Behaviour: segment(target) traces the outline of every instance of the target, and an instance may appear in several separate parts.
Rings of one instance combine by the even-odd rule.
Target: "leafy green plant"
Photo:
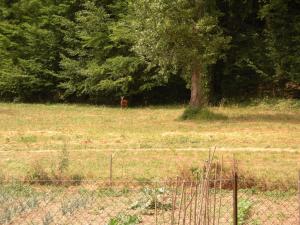
[[[86,196],[82,195],[78,197],[73,199],[68,200],[62,203],[61,208],[62,214],[64,215],[68,214],[70,215],[74,213],[77,210],[81,208],[85,208],[86,207],[89,200]]]
[[[164,195],[166,195],[168,191],[164,188],[151,189],[149,188],[144,188],[142,191],[142,195],[136,202],[131,205],[131,209],[135,209],[148,210],[155,209],[156,206],[159,209],[165,210],[169,210],[172,208],[172,204],[170,201],[163,199]]]
[[[251,201],[247,200],[241,200],[238,204],[238,225],[242,225],[246,224],[246,221],[250,213],[251,208],[253,204]]]
[[[115,217],[110,219],[109,223],[106,225],[135,225],[141,223],[141,219],[136,215],[129,215],[123,214],[119,214],[119,215]]]

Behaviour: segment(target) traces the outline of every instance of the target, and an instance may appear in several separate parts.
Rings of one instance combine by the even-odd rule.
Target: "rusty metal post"
[[[236,167],[236,162],[234,159],[233,172],[233,178],[232,176],[233,184],[233,225],[238,225],[238,175]]]

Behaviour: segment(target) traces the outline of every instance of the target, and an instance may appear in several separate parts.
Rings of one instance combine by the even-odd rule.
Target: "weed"
[[[250,223],[250,225],[262,225],[261,221],[257,219],[253,219]]]
[[[170,201],[170,199],[164,199],[164,195],[166,195],[168,191],[164,188],[155,188],[157,189],[144,188],[142,191],[142,195],[137,201],[132,204],[130,208],[133,209],[139,209],[144,210],[155,209],[155,207],[158,209],[165,210],[169,210],[172,208],[172,204]]]
[[[84,179],[84,176],[79,174],[73,174],[70,176],[71,180],[71,184],[74,185],[80,185]]]
[[[5,180],[5,175],[1,173],[0,174],[0,185],[4,184]]]
[[[82,195],[78,197],[73,199],[68,200],[62,203],[61,208],[61,212],[62,210],[63,215],[67,215],[67,214],[71,215],[72,214],[77,210],[81,208],[85,208],[86,207],[89,200],[87,197],[87,196]]]
[[[54,218],[53,217],[50,213],[51,212],[47,212],[45,216],[43,217],[42,222],[43,225],[49,225],[53,223],[54,222]]]
[[[31,171],[29,171],[25,179],[25,181],[31,183],[31,184],[36,183],[38,183],[42,185],[49,184],[51,183],[51,179],[49,174],[45,170],[43,166],[41,165],[39,161],[35,161],[33,165]]]
[[[22,213],[30,210],[39,206],[39,202],[36,195],[28,199],[27,200],[18,202],[18,204],[13,204],[3,208],[3,210],[0,214],[0,224],[5,224],[10,223],[11,220],[15,217]],[[11,197],[10,199],[7,200],[11,200]]]
[[[240,200],[238,204],[238,225],[242,225],[246,224],[246,222],[249,216],[251,208],[253,204],[248,200]]]
[[[65,144],[62,150],[60,160],[58,166],[58,171],[61,173],[59,174],[63,174],[68,170],[69,166],[69,154],[67,150],[66,146]]]
[[[115,217],[110,219],[109,223],[106,225],[136,225],[140,223],[141,223],[141,219],[136,215],[129,215],[123,214],[119,214],[119,215]]]
[[[21,136],[20,139],[20,141],[26,144],[30,143],[34,143],[37,142],[37,137],[35,136]]]
[[[13,181],[11,184],[7,185],[1,185],[0,187],[0,191],[2,195],[4,194],[9,196],[16,197],[30,197],[34,195],[36,195],[39,193],[36,193],[32,187],[28,185],[26,185],[19,181]]]
[[[33,163],[32,168],[27,174],[25,178],[25,182],[27,182],[31,184],[36,184],[47,185],[51,184],[62,185],[80,185],[84,178],[84,176],[80,174],[73,174],[68,173],[69,165],[69,154],[65,147],[64,147],[59,158],[57,165],[52,169],[51,173],[50,173],[46,171],[44,166],[42,165],[40,160]]]

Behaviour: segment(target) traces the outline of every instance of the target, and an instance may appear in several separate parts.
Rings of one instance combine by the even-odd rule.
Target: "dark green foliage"
[[[55,94],[58,82],[57,75],[59,69],[58,60],[57,62],[60,40],[60,33],[57,27],[60,23],[61,18],[65,5],[56,5],[50,1],[20,0],[10,4],[3,3],[0,24],[0,57],[1,62],[0,69],[0,96],[2,99],[28,101],[34,101],[41,100],[53,97]]]
[[[180,119],[183,120],[198,120],[209,121],[222,120],[226,120],[228,119],[227,116],[223,115],[222,114],[213,112],[206,108],[203,108],[187,107],[184,112],[181,116]]]
[[[211,102],[215,103],[223,99],[247,100],[251,97],[262,97],[266,96],[295,98],[300,97],[300,20],[299,12],[300,2],[296,0],[252,0],[180,1],[181,7],[174,1],[157,1],[166,6],[161,12],[155,8],[147,7],[142,0],[131,1],[127,0],[16,0],[12,1],[0,1],[0,100],[18,102],[57,101],[101,103],[117,104],[121,95],[130,99],[130,104],[170,103],[187,101],[190,84],[188,77],[190,73],[190,62],[196,58],[205,63],[205,86]],[[196,28],[200,30],[197,34],[191,29],[193,21],[197,21]],[[142,14],[138,15],[129,10],[138,6]],[[205,26],[215,31],[214,35],[204,30]],[[230,48],[216,45],[227,45],[230,36]],[[141,36],[132,31],[136,27]],[[220,53],[217,49],[228,49]],[[136,52],[141,53],[144,57],[137,56]],[[142,17],[152,19],[146,22]],[[195,12],[203,12],[202,17]],[[145,2],[150,6],[152,1]],[[169,21],[162,25],[162,21]]]
[[[121,19],[126,11],[126,1],[119,1],[109,4],[105,4],[95,1],[89,1],[82,4],[83,9],[75,14],[75,20],[70,27],[70,31],[65,38],[69,43],[65,53],[62,57],[61,66],[62,67],[61,76],[65,81],[59,85],[64,91],[63,97],[68,99],[70,97],[80,97],[84,96],[96,103],[103,102],[112,98],[118,99],[122,96],[130,96],[135,95],[166,83],[166,82],[156,75],[155,68],[147,68],[144,62],[133,53],[131,51],[131,41],[126,38],[128,30],[123,25],[123,20]]]

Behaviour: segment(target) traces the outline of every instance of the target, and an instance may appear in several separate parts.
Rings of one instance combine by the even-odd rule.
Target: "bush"
[[[28,182],[32,184],[34,183],[38,183],[43,185],[45,184],[49,184],[51,179],[47,171],[45,171],[45,170],[39,162],[35,162],[32,167],[32,169],[27,175],[25,179],[25,182]]]

